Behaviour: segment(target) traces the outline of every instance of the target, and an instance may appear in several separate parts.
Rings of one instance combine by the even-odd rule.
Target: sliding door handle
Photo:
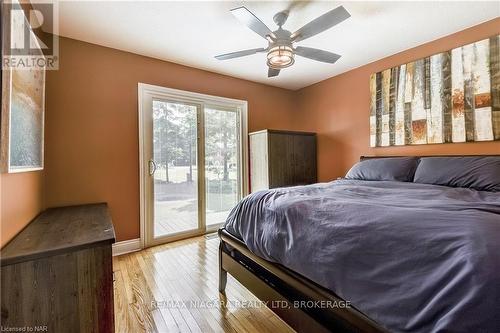
[[[153,176],[157,168],[156,164],[153,159],[151,159],[148,161],[149,169],[149,175],[152,176]]]

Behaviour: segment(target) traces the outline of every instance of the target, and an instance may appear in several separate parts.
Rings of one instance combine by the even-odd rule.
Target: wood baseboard
[[[137,239],[133,239],[117,242],[112,245],[112,248],[113,256],[116,256],[124,254],[141,250],[141,245],[140,238],[135,238]]]

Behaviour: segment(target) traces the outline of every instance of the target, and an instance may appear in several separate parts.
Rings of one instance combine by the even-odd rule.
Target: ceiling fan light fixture
[[[268,44],[268,48],[260,48],[244,50],[215,56],[216,59],[223,60],[237,58],[267,51],[268,78],[275,77],[279,75],[281,69],[289,67],[293,65],[295,55],[321,62],[332,64],[339,60],[340,55],[324,50],[301,46],[293,47],[294,43],[299,42],[312,37],[335,26],[350,17],[348,11],[342,6],[333,9],[306,24],[293,33],[287,30],[282,28],[288,18],[289,10],[282,11],[273,16],[273,20],[278,26],[278,30],[272,31],[253,13],[244,6],[240,6],[231,10],[237,19],[260,36],[267,40]]]
[[[292,47],[285,45],[280,46],[275,46],[270,49],[267,55],[267,65],[274,69],[280,69],[288,67],[294,64],[294,53]]]

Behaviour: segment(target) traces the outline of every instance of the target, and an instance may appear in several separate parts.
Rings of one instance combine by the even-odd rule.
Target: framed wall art
[[[382,71],[371,75],[370,82],[371,105],[370,110],[370,147],[377,147],[404,145],[431,144],[500,140],[500,34],[483,40]]]
[[[2,90],[1,129],[1,164],[2,172],[23,172],[43,169],[44,155],[44,121],[45,87],[45,69],[37,66],[6,66],[2,67]],[[27,26],[30,35],[29,42],[29,54],[15,55],[19,59],[25,58],[27,63],[31,57],[42,57],[43,53],[39,45],[38,40],[31,28],[24,15],[17,15],[11,18],[12,11],[2,8],[2,60],[6,57],[12,57],[11,42],[18,35],[25,32]]]

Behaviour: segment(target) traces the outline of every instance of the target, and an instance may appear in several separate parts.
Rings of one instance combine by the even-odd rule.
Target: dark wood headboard
[[[399,157],[486,157],[490,156],[495,157],[500,157],[500,154],[489,154],[487,155],[430,155],[410,156],[364,156],[360,156],[360,161],[361,161],[369,159],[390,158]]]

